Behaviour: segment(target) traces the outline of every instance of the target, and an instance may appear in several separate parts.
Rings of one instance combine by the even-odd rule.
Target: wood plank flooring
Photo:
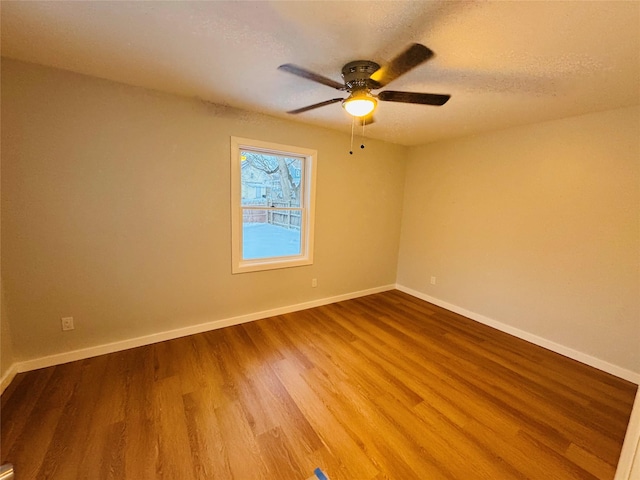
[[[637,386],[510,336],[397,291],[392,291],[18,375],[1,397],[1,461],[14,463],[17,479],[237,479],[305,480],[320,466],[332,480],[491,479],[589,480],[613,478]]]

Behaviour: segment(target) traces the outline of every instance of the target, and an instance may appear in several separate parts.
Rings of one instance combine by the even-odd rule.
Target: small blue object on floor
[[[316,468],[314,471],[314,474],[316,474],[308,479],[309,480],[329,480],[328,478],[320,468]]]

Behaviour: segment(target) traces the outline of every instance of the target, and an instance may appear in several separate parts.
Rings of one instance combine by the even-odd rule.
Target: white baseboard
[[[17,373],[38,369],[151,344],[261,319],[302,310],[390,290],[394,288],[431,303],[527,341],[634,383],[640,384],[640,374],[623,368],[538,336],[473,312],[404,286],[398,284],[383,286],[315,300],[225,319],[221,319],[135,338],[85,348],[13,363],[0,380],[0,394],[8,386]]]
[[[614,480],[636,480],[640,479],[640,389],[636,395],[631,415],[624,440]],[[633,479],[631,476],[632,472],[634,475]]]
[[[147,345],[217,329],[249,322],[261,319],[316,307],[395,289],[395,285],[387,285],[373,288],[282,307],[229,318],[216,320],[199,324],[106,344],[98,345],[62,353],[30,359],[14,363],[2,379],[2,393],[16,374],[111,353]]]
[[[637,384],[640,384],[640,374],[623,368],[600,359],[549,340],[482,315],[457,306],[402,285],[396,285],[396,289],[423,300],[464,316],[473,320],[527,341],[577,361]]]
[[[9,367],[2,377],[0,379],[0,394],[2,394],[6,388],[11,382],[18,373],[19,373],[18,368],[18,363],[14,362]]]

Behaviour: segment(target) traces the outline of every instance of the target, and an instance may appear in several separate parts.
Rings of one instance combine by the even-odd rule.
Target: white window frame
[[[309,265],[313,264],[313,250],[315,207],[315,195],[317,151],[312,149],[232,136],[231,141],[231,208],[232,230],[232,274]],[[301,181],[302,194],[301,199],[301,255],[252,259],[242,259],[243,233],[243,216],[241,174],[241,150],[250,150],[262,153],[299,158],[303,160],[303,177]],[[263,207],[267,210],[272,207]]]

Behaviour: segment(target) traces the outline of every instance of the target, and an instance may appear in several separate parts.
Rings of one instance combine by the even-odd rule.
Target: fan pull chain
[[[365,147],[364,143],[365,133],[366,117],[363,117],[362,120],[362,143],[360,148],[362,149],[366,148]]]
[[[354,133],[355,121],[355,117],[352,117],[351,139],[350,146],[350,150],[349,152],[351,156],[353,153],[353,143]]]

